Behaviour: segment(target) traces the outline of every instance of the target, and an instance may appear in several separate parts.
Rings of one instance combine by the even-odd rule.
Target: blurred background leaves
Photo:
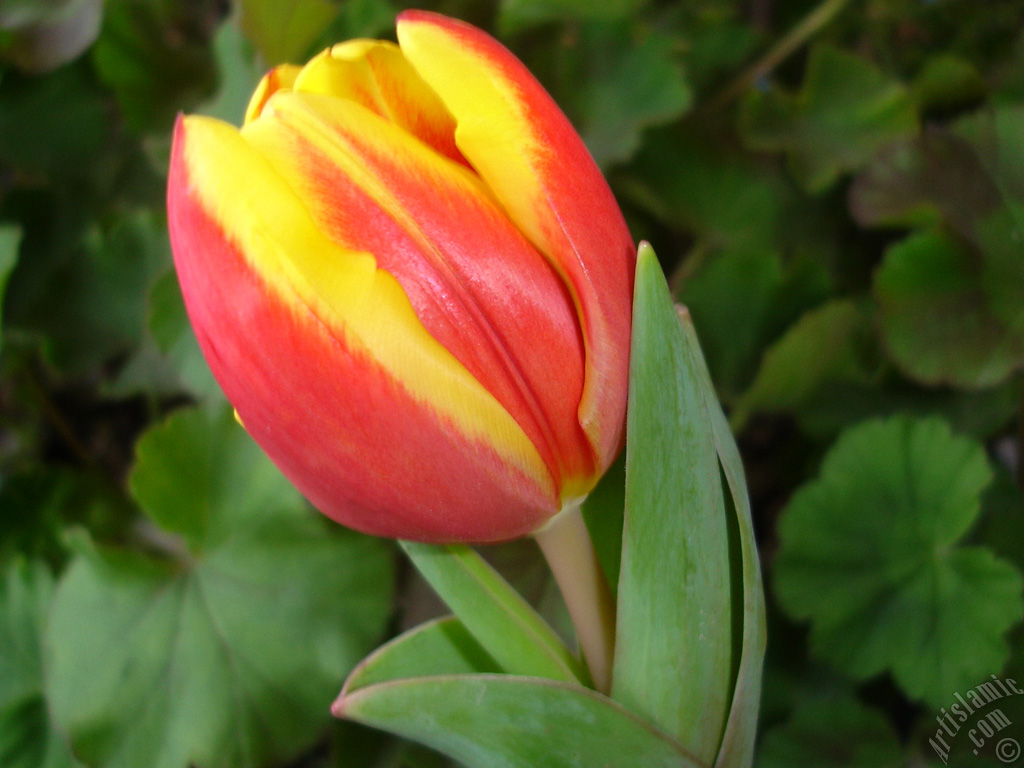
[[[494,32],[537,73],[573,121],[612,183],[636,237],[653,242],[679,301],[687,303],[746,462],[769,599],[769,642],[759,767],[943,765],[930,743],[941,709],[994,675],[1024,681],[1021,581],[1024,546],[1024,0],[500,0],[432,0],[421,6],[458,16]],[[352,725],[331,726],[327,707],[349,668],[377,643],[440,609],[385,544],[340,531],[317,519],[233,423],[188,326],[168,252],[163,196],[174,115],[195,110],[237,122],[262,70],[354,36],[391,36],[400,0],[5,0],[0,15],[0,765],[18,768],[96,766],[324,768],[445,765],[434,754]],[[566,621],[529,544],[486,553],[561,628]],[[615,574],[615,506],[621,507],[621,474],[604,483],[590,508],[604,556]],[[989,742],[978,748],[962,733],[950,740],[949,765],[998,765]],[[1024,740],[1024,696],[997,705]]]

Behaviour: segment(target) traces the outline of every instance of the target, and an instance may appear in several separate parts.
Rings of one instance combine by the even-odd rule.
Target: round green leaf
[[[898,417],[867,422],[844,433],[825,459],[820,477],[799,489],[784,512],[779,527],[780,547],[775,566],[776,593],[783,608],[795,618],[811,620],[811,649],[855,678],[865,678],[889,669],[910,697],[944,704],[954,691],[973,685],[1006,662],[1007,649],[1004,635],[1024,614],[1021,576],[1014,567],[982,548],[956,546],[979,514],[981,493],[993,477],[982,448],[971,440],[954,436],[942,420]]]
[[[858,168],[870,160],[874,153],[891,141],[917,133],[916,109],[908,91],[899,83],[861,57],[826,45],[817,45],[811,52],[802,89],[798,94],[752,92],[744,103],[740,119],[741,134],[749,147],[756,150],[786,152],[793,177],[810,193],[822,192],[836,182],[844,172]]]
[[[301,517],[307,516],[301,497],[234,420],[230,411],[222,408],[212,417],[202,410],[192,409],[178,412],[160,426],[147,432],[137,443],[136,461],[128,481],[133,495],[148,516],[163,530],[184,536],[195,553],[233,534],[260,515],[292,512]]]
[[[951,53],[940,53],[934,55],[926,61],[915,79],[912,88],[917,101],[924,109],[949,109],[972,104],[985,96],[988,87],[984,77],[970,61]]]
[[[51,724],[43,694],[43,671],[41,657],[42,634],[53,591],[53,581],[48,569],[42,564],[15,559],[7,569],[0,583],[0,764],[6,768],[73,768],[80,765],[71,755],[67,744]]]
[[[93,160],[104,155],[104,146],[110,138],[111,123],[103,93],[97,86],[87,67],[78,62],[39,77],[21,76],[11,72],[5,73],[0,98],[0,160],[19,170],[52,174],[56,177],[80,177],[84,171],[94,168]],[[53,119],[59,113],[61,120]]]
[[[327,724],[328,707],[344,676],[380,635],[391,605],[392,560],[385,544],[335,527],[309,510],[227,413],[212,419],[196,410],[179,413],[144,437],[131,485],[153,524],[142,526],[148,541],[169,555],[160,558],[121,550],[98,550],[78,556],[61,581],[54,602],[48,637],[48,696],[58,722],[69,732],[76,751],[96,768],[183,768],[193,763],[208,768],[245,767],[283,761],[311,745]]]
[[[979,241],[984,254],[982,273],[982,285],[989,299],[992,312],[1018,336],[1024,335],[1024,205],[1017,203],[1008,203],[978,225]]]
[[[753,383],[737,401],[732,418],[734,424],[742,425],[757,410],[780,411],[796,410],[820,391],[839,382],[866,382],[872,374],[869,353],[871,333],[870,318],[864,306],[851,299],[834,299],[805,314],[777,341],[767,349]]]
[[[604,168],[629,160],[639,147],[644,129],[667,123],[681,116],[690,106],[692,95],[677,56],[677,41],[669,35],[637,30],[626,24],[592,24],[582,26],[572,61],[579,67],[567,75],[565,101],[581,127],[581,134],[595,160]]]
[[[876,273],[874,291],[879,304],[883,339],[893,360],[910,376],[926,384],[950,384],[961,387],[978,388],[999,383],[1014,370],[1024,365],[1024,334],[1015,332],[992,311],[972,255],[947,236],[938,231],[916,233],[888,249],[883,264]]]
[[[755,246],[726,249],[704,264],[698,272],[684,282],[677,297],[689,310],[700,333],[702,345],[712,377],[723,397],[737,394],[749,382],[757,363],[757,357],[766,339],[771,313],[776,307],[784,286],[785,277],[781,258],[777,252]]]
[[[970,143],[953,132],[931,129],[921,135],[892,144],[877,154],[871,164],[857,176],[850,188],[849,203],[852,215],[862,227],[897,227],[932,226],[943,220],[960,236],[971,239],[977,221],[999,206],[1000,196],[998,186]]]
[[[882,714],[864,707],[848,695],[837,697],[816,696],[801,703],[786,723],[769,731],[765,735],[758,755],[757,768],[792,768],[796,766],[813,766],[817,768],[898,768],[905,765],[901,747],[896,735]]]

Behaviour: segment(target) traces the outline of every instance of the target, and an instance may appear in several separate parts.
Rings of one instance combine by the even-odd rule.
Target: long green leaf
[[[341,696],[344,697],[364,687],[393,680],[425,676],[500,672],[498,665],[470,634],[456,617],[449,616],[421,624],[380,647],[358,665],[346,680]]]
[[[619,613],[612,696],[673,736],[700,758],[712,763],[718,751],[729,707],[733,665],[732,612],[728,521],[715,442],[698,375],[658,262],[649,246],[640,248],[637,266],[627,432],[626,516],[619,590]]]
[[[499,675],[451,675],[401,680],[365,687],[338,700],[333,713],[423,743],[472,768],[593,768],[600,765],[621,768],[700,768],[704,765],[651,725],[604,696],[578,686],[550,680]]]
[[[506,672],[578,683],[586,680],[586,674],[581,664],[539,614],[488,564],[473,550],[464,546],[438,546],[402,541],[402,546],[419,571],[474,637]]]
[[[697,383],[712,429],[716,448],[730,491],[737,523],[740,552],[739,577],[742,582],[742,632],[740,642],[740,659],[726,729],[714,768],[744,768],[752,764],[761,691],[761,679],[766,640],[764,595],[748,491],[741,457],[727,420],[720,406],[689,314],[682,312],[681,323],[688,352],[692,360],[691,368],[697,375]],[[733,569],[737,565],[733,551]]]

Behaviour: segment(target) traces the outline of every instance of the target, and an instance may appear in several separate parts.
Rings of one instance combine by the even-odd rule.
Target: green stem
[[[578,505],[562,512],[548,527],[537,533],[535,537],[561,591],[575,628],[580,648],[587,663],[596,689],[605,693],[610,691],[615,629],[615,604],[599,562],[580,510]]]
[[[24,380],[30,393],[35,399],[44,416],[50,424],[81,464],[90,469],[98,469],[98,464],[95,458],[78,436],[74,429],[51,398],[47,390],[35,374],[29,365],[25,367],[24,374]]]
[[[707,262],[709,254],[712,250],[707,238],[701,238],[690,250],[669,278],[669,286],[673,297],[677,298],[688,280]]]
[[[803,45],[826,25],[848,4],[849,0],[823,0],[763,56],[727,85],[703,110],[707,113],[717,112],[741,96],[758,80],[766,75]]]

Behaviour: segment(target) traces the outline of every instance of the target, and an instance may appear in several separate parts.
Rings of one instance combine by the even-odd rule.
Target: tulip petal
[[[303,68],[294,85],[294,91],[326,95],[356,102],[410,133],[442,154],[458,162],[467,164],[454,142],[455,122],[441,100],[423,81],[403,56],[397,45],[386,41],[359,39],[338,44],[316,56]]]
[[[283,64],[269,70],[261,80],[250,99],[246,112],[244,122],[250,122],[259,116],[270,97],[280,90],[291,89],[302,68],[288,64]]]
[[[620,210],[594,161],[566,117],[524,65],[494,39],[470,25],[432,13],[408,10],[399,15],[397,28],[400,48],[415,70],[440,97],[457,122],[456,145],[518,225],[563,276],[569,286],[581,320],[587,352],[586,386],[579,410],[580,421],[592,441],[604,469],[620,447],[628,377],[628,354],[635,250]]]
[[[176,127],[168,194],[169,222],[177,268],[190,317],[212,370],[252,436],[314,505],[343,524],[369,533],[430,541],[498,541],[531,532],[560,507],[551,477],[532,443],[497,401],[422,327],[399,284],[367,254],[346,250],[326,238],[317,228],[297,195],[232,126],[208,118],[188,117]]]
[[[272,99],[260,120],[245,127],[242,135],[262,152],[308,206],[320,229],[346,248],[378,254],[378,265],[399,280],[425,328],[497,398],[539,449],[565,500],[587,494],[597,477],[593,449],[576,416],[584,381],[583,343],[571,297],[556,272],[511,223],[474,174],[434,152],[407,133],[354,102],[292,92]]]

